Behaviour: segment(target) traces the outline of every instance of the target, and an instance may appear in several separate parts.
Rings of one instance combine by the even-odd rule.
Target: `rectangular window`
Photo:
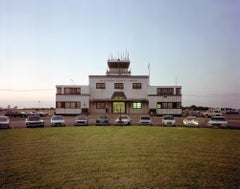
[[[167,109],[173,109],[173,103],[167,103]]]
[[[64,94],[69,95],[77,95],[81,94],[81,89],[79,88],[64,88]]]
[[[142,89],[142,84],[140,83],[133,83],[132,85],[132,89]]]
[[[81,105],[81,103],[79,102],[56,102],[56,108],[62,108],[66,109],[64,108],[69,109],[80,109]]]
[[[177,102],[177,109],[181,109],[182,107],[181,102]]]
[[[104,102],[96,102],[96,109],[105,109],[106,107],[106,103]]]
[[[122,83],[114,83],[114,89],[124,89],[124,84]]]
[[[96,83],[96,89],[105,89],[106,87],[105,88],[105,83]]]
[[[176,95],[181,95],[181,88],[176,88]]]
[[[70,94],[70,88],[64,88],[64,94]]]
[[[57,94],[61,94],[61,89],[62,88],[58,87],[56,92]]]
[[[157,88],[157,95],[174,95],[174,88]]]
[[[168,107],[168,103],[164,102],[163,104],[162,102],[162,109],[167,109]]]
[[[157,109],[181,109],[181,102],[157,102]]]
[[[65,107],[65,103],[61,102],[56,102],[56,108],[64,108]]]
[[[140,102],[133,102],[132,104],[132,108],[135,109],[141,109],[142,107],[142,103]]]

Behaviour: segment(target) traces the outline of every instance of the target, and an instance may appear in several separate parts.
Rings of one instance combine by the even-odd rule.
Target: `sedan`
[[[10,128],[10,122],[9,124],[10,121],[8,116],[0,116],[0,128],[2,129],[7,128],[5,129]]]
[[[170,115],[166,115],[162,117],[162,125],[165,126],[176,126],[176,122],[174,116]]]
[[[81,114],[83,115],[80,115],[76,116],[74,125],[77,126],[88,126],[88,119],[87,115]]]
[[[117,125],[130,125],[131,124],[131,120],[130,116],[126,115],[120,115],[116,118],[118,119],[115,119],[114,124]]]
[[[51,126],[66,126],[64,118],[62,115],[53,115],[51,119]]]
[[[147,115],[144,115],[140,117],[139,124],[142,125],[150,125],[151,127],[152,123],[152,119],[151,116]]]
[[[186,126],[190,126],[197,127],[199,125],[199,121],[197,120],[196,116],[187,116],[183,121],[184,125]]]
[[[39,116],[41,115],[35,114],[28,116],[26,120],[26,124],[25,122],[26,127],[44,127],[44,120]]]
[[[97,118],[96,123],[97,126],[102,125],[110,125],[109,118],[109,116],[107,115],[101,115]]]
[[[207,124],[209,127],[220,128],[218,127],[223,128],[221,127],[227,128],[228,126],[228,122],[224,116],[212,116],[208,122]]]

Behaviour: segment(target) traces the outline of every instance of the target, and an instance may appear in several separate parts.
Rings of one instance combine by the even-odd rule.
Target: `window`
[[[157,109],[181,109],[181,102],[157,102]]]
[[[132,108],[135,109],[141,109],[142,107],[142,103],[140,102],[133,102],[132,104]]]
[[[172,88],[157,88],[157,95],[174,95],[174,89]]]
[[[73,109],[80,109],[81,107],[81,103],[79,102],[56,102],[56,108],[60,108]]]
[[[140,83],[133,83],[132,86],[133,89],[142,89],[142,84]]]
[[[56,108],[65,108],[65,103],[63,102],[56,102]]]
[[[70,95],[74,95],[81,94],[81,89],[79,88],[64,88],[64,94]]]
[[[122,83],[114,83],[114,89],[124,89],[124,84]]]
[[[167,109],[168,105],[168,103],[164,102],[162,104],[162,108],[165,109]]]
[[[167,109],[173,109],[173,103],[167,103]]]
[[[182,108],[181,103],[182,102],[177,102],[177,109],[181,109]]]
[[[106,107],[106,103],[104,102],[96,102],[96,109],[105,109]]]
[[[176,88],[176,95],[181,95],[181,88]]]
[[[96,89],[105,89],[106,87],[105,88],[105,83],[96,83]]]
[[[56,92],[58,93],[56,94],[61,94],[61,89],[62,88],[58,87]]]

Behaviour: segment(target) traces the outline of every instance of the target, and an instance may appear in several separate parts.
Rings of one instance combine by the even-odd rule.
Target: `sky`
[[[148,75],[148,64],[150,64],[150,85],[168,86],[181,85],[182,89],[183,106],[195,105],[199,106],[240,108],[240,0],[234,0],[105,0],[0,0],[0,107],[17,106],[21,108],[34,107],[55,107],[55,101],[56,85],[67,84],[88,85],[88,75],[105,75],[107,67],[107,59],[111,54],[117,58],[124,52],[129,52],[132,75]]]

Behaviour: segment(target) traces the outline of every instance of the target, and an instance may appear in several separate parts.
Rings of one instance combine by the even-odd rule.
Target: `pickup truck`
[[[203,117],[207,117],[218,116],[222,116],[222,112],[218,110],[210,110],[202,113]]]

